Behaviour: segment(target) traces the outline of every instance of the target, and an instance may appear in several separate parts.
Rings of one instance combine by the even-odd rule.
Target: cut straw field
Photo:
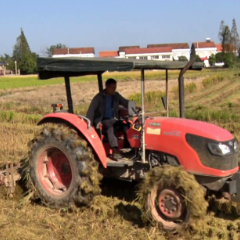
[[[140,208],[135,198],[136,184],[115,181],[104,180],[102,184],[102,195],[96,197],[91,208],[80,208],[56,210],[47,208],[36,202],[22,204],[21,189],[19,188],[13,200],[6,200],[3,195],[4,188],[0,186],[0,239],[22,240],[27,239],[87,239],[110,240],[157,239],[161,240],[168,239],[234,239],[240,239],[240,222],[239,207],[226,204],[218,205],[213,201],[205,218],[198,222],[194,222],[182,233],[176,235],[168,234],[158,230],[147,223],[142,222]],[[62,79],[55,79],[47,81],[39,81],[36,76],[27,77],[10,77],[0,78],[0,147],[0,165],[7,161],[17,162],[26,156],[28,149],[27,144],[37,129],[36,122],[45,114],[52,111],[50,104],[56,102],[66,103],[65,90]],[[190,72],[185,75],[185,101],[187,117],[214,123],[228,129],[240,142],[240,70],[229,70]],[[97,82],[94,76],[78,78],[73,78],[72,92],[76,113],[85,113],[92,97],[97,91]],[[164,95],[165,86],[163,81],[165,72],[161,71],[148,71],[146,75],[146,101],[147,111],[163,109],[160,97]],[[139,72],[131,72],[129,73],[104,73],[104,80],[110,77],[119,80],[118,89],[124,96],[134,100],[140,105],[140,91]],[[178,105],[177,72],[170,73],[170,105],[170,116],[178,116]]]

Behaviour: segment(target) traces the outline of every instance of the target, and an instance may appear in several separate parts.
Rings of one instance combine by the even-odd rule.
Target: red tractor
[[[168,62],[120,59],[76,58],[38,58],[39,79],[44,80],[59,77],[64,77],[68,104],[68,109],[64,110],[62,104],[53,104],[53,113],[48,114],[41,119],[38,124],[40,128],[39,132],[29,144],[29,158],[20,168],[9,167],[0,173],[0,179],[9,189],[10,194],[14,189],[14,184],[23,174],[28,186],[45,204],[57,207],[68,207],[73,203],[79,205],[89,205],[94,196],[100,193],[100,183],[102,177],[116,178],[131,181],[142,181],[138,195],[143,205],[143,212],[154,221],[161,224],[164,229],[174,229],[182,226],[192,218],[202,215],[198,212],[206,209],[207,205],[204,198],[211,194],[220,195],[232,201],[240,202],[240,176],[238,164],[238,144],[231,133],[213,124],[184,118],[184,80],[183,75],[188,69],[195,70],[202,70],[202,63],[195,63],[194,59],[187,63],[178,61]],[[107,138],[100,124],[97,129],[92,128],[89,120],[84,116],[74,114],[70,85],[70,77],[97,74],[99,91],[103,90],[102,74],[107,71],[129,71],[134,69],[141,69],[142,105],[142,112],[136,112],[133,104],[127,109],[121,108],[119,115],[119,126],[116,130],[119,144],[119,151],[123,152],[125,158],[118,161],[113,161],[108,157],[111,153]],[[166,71],[166,97],[162,98],[165,109],[162,113],[167,115],[163,117],[151,117],[152,113],[145,113],[144,98],[145,93],[144,80],[144,70],[161,69]],[[178,81],[179,88],[180,118],[172,118],[168,116],[168,70],[180,70]]]

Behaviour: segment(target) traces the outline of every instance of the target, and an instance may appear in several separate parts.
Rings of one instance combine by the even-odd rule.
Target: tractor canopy
[[[51,58],[38,58],[37,62],[39,74],[38,75],[40,80],[45,80],[53,78],[61,77],[65,77],[65,82],[68,105],[68,111],[73,113],[73,107],[70,84],[70,77],[74,77],[88,75],[97,75],[98,79],[98,83],[99,91],[103,91],[103,85],[102,74],[107,71],[113,72],[114,71],[122,71],[141,70],[142,106],[144,112],[144,96],[145,92],[144,81],[144,70],[166,70],[166,109],[168,115],[168,70],[179,70],[180,72],[178,80],[179,90],[179,101],[180,117],[184,117],[184,80],[183,75],[188,69],[193,70],[202,70],[203,64],[202,62],[196,62],[196,57],[192,57],[189,62],[179,61],[170,61],[148,60],[141,60],[118,58],[86,58],[78,57],[72,58],[68,57],[56,58],[49,57]]]
[[[68,77],[88,75],[101,74],[107,71],[130,71],[134,69],[151,69],[174,70],[180,70],[184,69],[188,62],[180,61],[169,61],[147,60],[137,60],[117,58],[82,58],[77,57],[73,58],[66,57],[64,58],[38,58],[37,62],[39,74],[39,79],[44,80],[52,78],[61,77]],[[189,69],[194,70],[201,70],[204,64],[200,62],[196,62],[191,65]]]

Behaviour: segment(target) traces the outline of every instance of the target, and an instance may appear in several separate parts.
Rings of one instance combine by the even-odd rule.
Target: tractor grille
[[[225,156],[221,156],[213,155],[208,149],[207,144],[210,143],[219,143],[219,142],[206,138],[203,137],[190,134],[186,134],[186,140],[189,145],[195,150],[198,155],[200,160],[203,165],[212,168],[220,170],[228,170],[236,168],[238,165],[238,153],[232,152],[234,153]],[[221,142],[221,143],[229,145],[228,144],[229,141],[225,142]],[[234,139],[231,140],[234,141]]]

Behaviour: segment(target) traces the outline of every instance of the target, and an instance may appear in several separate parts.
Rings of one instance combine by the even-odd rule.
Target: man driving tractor
[[[102,123],[104,129],[107,133],[109,144],[112,150],[112,159],[117,161],[117,160],[122,158],[122,155],[117,152],[118,146],[118,141],[116,136],[114,132],[114,125],[118,122],[118,117],[119,105],[124,106],[122,107],[128,108],[129,101],[123,97],[116,91],[117,85],[117,81],[111,78],[106,81],[105,85],[105,89],[99,93],[93,98],[88,110],[86,116],[91,122],[91,126],[96,127],[100,123]],[[136,106],[136,109],[140,110],[142,108]]]

